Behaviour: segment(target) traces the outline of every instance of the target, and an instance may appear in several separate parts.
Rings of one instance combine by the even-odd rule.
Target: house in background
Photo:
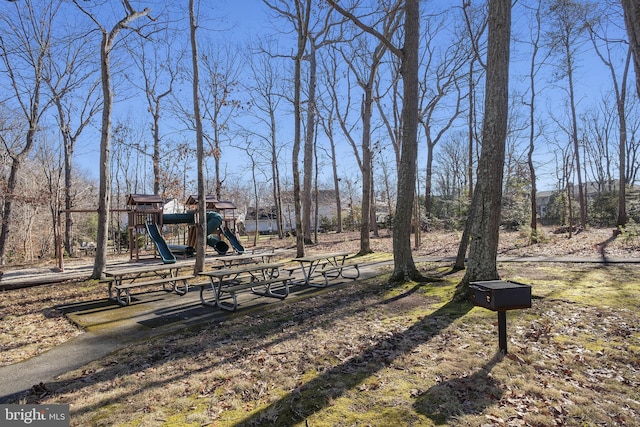
[[[243,227],[244,233],[251,233],[255,232],[256,226],[256,215],[258,220],[258,229],[260,233],[277,233],[277,214],[274,206],[263,208],[259,208],[257,213],[255,207],[249,207],[244,215],[240,215],[238,223],[242,222],[239,228]],[[317,199],[317,206],[319,218],[325,218],[332,219],[337,217],[336,200],[335,190],[319,190],[317,196],[312,195],[312,204],[315,209]],[[292,192],[284,192],[282,198],[283,226],[285,232],[290,232],[296,228],[295,213]],[[342,202],[343,216],[348,214],[351,208],[350,203]],[[315,215],[314,211],[311,215]]]
[[[550,202],[551,196],[557,191],[541,191],[536,194],[536,202],[537,218],[541,220],[545,218],[547,213],[547,208]]]
[[[586,195],[587,201],[594,198],[597,195],[603,192],[617,191],[618,185],[618,180],[614,180],[609,184],[602,184],[595,182],[588,182],[583,184],[586,190]],[[554,190],[552,191],[539,191],[536,195],[537,216],[539,220],[543,220],[547,216],[548,208],[552,195],[556,194],[559,190]],[[627,200],[640,192],[640,186],[634,185],[627,189]],[[574,193],[577,197],[577,187],[574,191]]]

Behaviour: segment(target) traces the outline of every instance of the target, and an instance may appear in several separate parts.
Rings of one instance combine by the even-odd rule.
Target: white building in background
[[[334,190],[319,190],[317,197],[318,214],[320,219],[325,218],[331,220],[337,218],[336,198]],[[277,233],[277,224],[275,207],[269,207],[267,208],[259,208],[257,215],[258,219],[258,229],[260,233]],[[287,192],[283,197],[283,222],[284,232],[290,232],[294,230],[296,225],[292,192]],[[238,219],[238,230],[242,233],[254,233],[256,229],[256,212],[255,207],[249,207],[245,214],[240,215]],[[386,203],[377,203],[376,220],[379,224],[383,224],[388,220],[389,215]],[[351,214],[352,203],[356,203],[359,209],[360,200],[346,201],[343,199],[341,202],[343,222],[347,216]],[[314,208],[316,203],[316,197],[312,196],[312,201]]]
[[[335,190],[319,190],[317,198],[318,213],[320,218],[327,218],[331,219],[337,216]],[[258,217],[258,229],[260,233],[277,233],[277,227],[275,207],[259,208],[257,215]],[[288,192],[283,195],[282,207],[283,215],[283,227],[285,232],[290,232],[294,230],[296,225],[292,193]],[[254,233],[256,228],[256,211],[255,207],[249,207],[244,215],[240,215],[238,219],[238,226],[242,233]],[[350,209],[349,205],[342,203],[343,208]],[[316,198],[312,196],[314,207]]]
[[[163,204],[163,214],[171,214],[182,213],[186,212],[186,206],[175,198],[172,199],[167,201]]]

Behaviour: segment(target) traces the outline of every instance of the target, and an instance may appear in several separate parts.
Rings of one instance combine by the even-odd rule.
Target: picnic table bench
[[[188,280],[193,279],[195,276],[191,274],[185,275],[179,275],[179,269],[186,267],[192,267],[192,263],[177,264],[158,264],[133,267],[127,267],[120,269],[103,271],[108,280],[108,298],[116,302],[121,306],[125,306],[131,304],[131,289],[141,287],[155,285],[162,285],[163,290],[169,292],[175,292],[179,295],[185,295],[188,289]],[[181,289],[179,284],[183,284]]]
[[[349,253],[347,252],[334,252],[332,253],[324,253],[295,258],[292,261],[300,263],[297,267],[287,268],[291,277],[295,271],[301,270],[305,284],[309,286],[318,287],[326,287],[331,279],[343,278],[356,280],[360,274],[358,263],[346,263],[345,261]],[[320,284],[314,279],[323,278]]]
[[[279,269],[284,263],[254,263],[233,267],[203,272],[199,275],[209,277],[209,283],[200,283],[193,286],[200,286],[200,300],[203,305],[211,306],[235,312],[238,306],[237,293],[244,290],[251,290],[254,294],[281,299],[288,297],[290,277],[279,278]],[[214,295],[214,301],[206,301],[204,291],[209,286]],[[231,303],[225,301],[225,293],[233,299]],[[271,288],[277,283],[282,288],[275,290]]]

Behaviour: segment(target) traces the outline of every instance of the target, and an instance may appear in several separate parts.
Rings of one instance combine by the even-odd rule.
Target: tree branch
[[[361,21],[354,15],[337,4],[335,0],[327,0],[328,4],[341,14],[353,22],[357,26],[365,32],[370,34],[377,38],[394,54],[401,59],[405,56],[403,50],[394,45],[389,39],[379,32],[373,28],[365,24]]]

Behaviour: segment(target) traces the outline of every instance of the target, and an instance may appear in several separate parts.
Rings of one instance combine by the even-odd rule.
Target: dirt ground
[[[558,256],[595,257],[605,256],[612,257],[640,257],[640,236],[630,233],[615,236],[613,228],[593,228],[573,234],[555,232],[557,227],[539,227],[540,244],[529,244],[529,235],[524,231],[502,231],[500,235],[498,256]],[[462,232],[427,231],[421,233],[419,249],[414,249],[415,256],[456,256]],[[357,252],[359,248],[359,233],[330,234],[319,234],[318,250],[323,250],[337,246],[342,250]],[[377,252],[392,252],[392,239],[388,230],[382,229],[379,233],[380,237],[371,237],[371,248]],[[412,245],[416,237],[412,236]]]
[[[35,390],[29,403],[73,403],[72,425],[333,425],[495,425],[522,426],[607,425],[634,426],[640,418],[640,352],[636,267],[600,267],[566,264],[505,263],[501,268],[506,277],[526,276],[535,287],[536,306],[510,318],[510,355],[503,360],[495,358],[495,318],[492,312],[463,305],[448,307],[451,290],[463,272],[426,284],[409,284],[398,289],[366,281],[331,289],[331,298],[285,300],[267,312],[239,312],[221,325],[141,343],[64,376],[49,391]],[[105,298],[104,283],[90,282],[47,285],[0,292],[0,365],[7,365],[29,358],[82,333],[54,308],[57,304]],[[500,256],[640,257],[639,238],[627,235],[614,236],[611,229],[589,230],[569,237],[544,229],[541,244],[529,245],[524,232],[501,233]],[[459,234],[435,232],[422,234],[422,243],[415,256],[455,256]],[[359,249],[358,233],[330,234],[319,234],[320,240],[308,253],[339,249],[354,252]],[[392,239],[384,231],[370,242],[375,252],[391,252]],[[259,244],[291,248],[295,242],[271,240]],[[442,265],[427,265],[425,272],[436,277]]]
[[[0,365],[12,364],[39,354],[82,333],[78,328],[68,322],[54,307],[59,304],[105,298],[104,284],[95,283],[57,284],[0,292]],[[503,256],[600,256],[604,254],[610,257],[640,257],[640,237],[618,236],[612,241],[613,234],[611,229],[592,229],[576,234],[569,238],[567,234],[554,234],[550,227],[541,230],[543,243],[530,245],[525,232],[501,232],[499,254]],[[420,248],[414,251],[415,256],[456,256],[460,234],[439,231],[422,233]],[[319,234],[319,243],[308,248],[309,253],[340,250],[355,253],[360,249],[358,232],[340,233],[329,233]],[[381,230],[380,237],[371,237],[371,247],[376,252],[392,253],[392,239],[387,230]],[[295,242],[292,237],[284,240],[273,239],[260,241],[259,245],[294,248]],[[91,258],[72,260],[76,264],[91,263]],[[244,241],[245,247],[250,248],[250,244]]]

